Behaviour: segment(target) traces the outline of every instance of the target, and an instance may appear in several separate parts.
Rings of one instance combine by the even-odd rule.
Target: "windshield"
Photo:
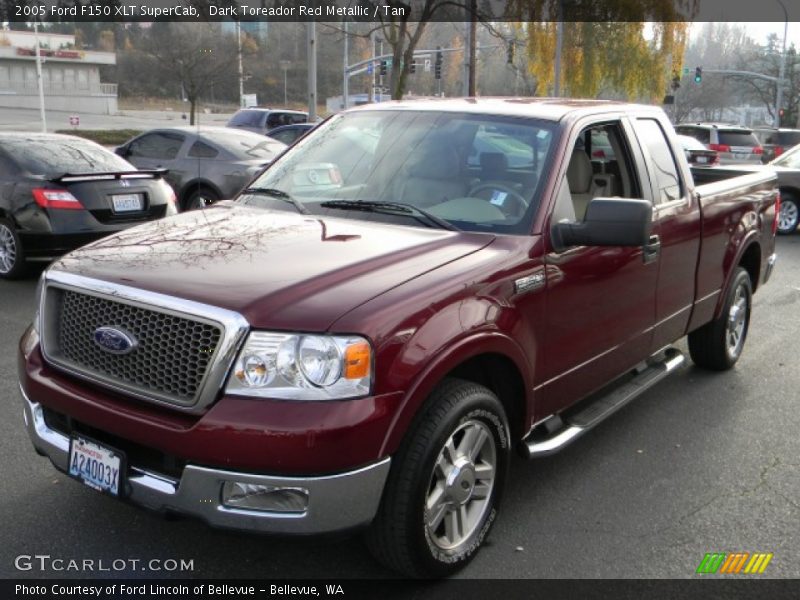
[[[780,157],[772,161],[770,164],[788,168],[800,169],[800,145],[797,145],[787,152],[783,153]]]
[[[412,226],[420,225],[414,219],[382,210],[357,210],[352,201],[404,204],[424,211],[463,230],[505,233],[528,233],[537,206],[542,175],[549,160],[555,124],[551,122],[500,116],[428,111],[377,110],[346,113],[335,117],[301,140],[253,183],[251,187],[281,191],[299,201],[313,214],[382,221]],[[271,195],[245,193],[238,199],[241,203],[283,210],[293,210],[292,205]]]
[[[286,148],[285,144],[258,134],[236,130],[226,131],[217,131],[209,130],[202,133],[202,137],[207,139],[241,159],[272,159]]]
[[[99,145],[90,141],[72,137],[58,138],[42,138],[36,139],[21,137],[17,139],[7,139],[2,142],[2,146],[24,171],[34,175],[51,175],[69,173],[92,173],[130,171],[137,170],[130,163]]]

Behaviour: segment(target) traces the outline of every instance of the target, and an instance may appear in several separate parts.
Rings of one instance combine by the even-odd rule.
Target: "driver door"
[[[545,258],[547,283],[546,314],[544,321],[544,343],[537,385],[541,390],[537,419],[559,411],[583,398],[633,367],[649,355],[655,319],[655,300],[659,261],[644,257],[642,247],[572,247],[557,253],[551,247]],[[563,174],[550,224],[563,220],[582,220],[587,206],[593,197],[622,197],[652,199],[650,187],[642,184],[638,173],[643,160],[638,146],[628,143],[627,124],[622,119],[582,125],[572,141],[568,165]]]

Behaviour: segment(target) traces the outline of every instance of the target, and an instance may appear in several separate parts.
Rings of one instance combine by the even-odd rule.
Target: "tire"
[[[800,218],[800,204],[795,196],[787,193],[781,193],[781,206],[778,219],[777,233],[781,235],[788,235],[794,233],[797,229]]]
[[[375,557],[387,567],[411,577],[445,577],[467,565],[477,552],[496,518],[510,459],[510,440],[509,429],[503,406],[495,395],[485,387],[459,379],[447,379],[433,392],[395,456],[378,513],[366,535],[367,545]]]
[[[220,200],[219,195],[213,190],[207,187],[198,187],[188,196],[185,202],[185,211],[194,210],[204,208],[211,205]]]
[[[26,264],[21,241],[12,222],[6,219],[0,219],[0,279],[16,279],[22,277],[26,270]]]
[[[752,283],[746,270],[741,267],[737,267],[727,293],[722,312],[718,318],[689,334],[688,338],[689,352],[694,363],[703,368],[720,371],[727,370],[733,367],[741,355],[745,343],[748,330],[752,304]]]

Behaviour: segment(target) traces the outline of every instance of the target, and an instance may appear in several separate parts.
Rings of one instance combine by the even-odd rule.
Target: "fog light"
[[[282,487],[229,481],[224,484],[222,492],[222,500],[224,507],[271,512],[292,513],[302,513],[307,510],[309,494],[307,489],[299,487]]]

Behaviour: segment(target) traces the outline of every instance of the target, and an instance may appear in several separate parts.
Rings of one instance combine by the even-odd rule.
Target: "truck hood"
[[[195,211],[128,229],[72,252],[53,265],[54,269],[227,308],[243,315],[253,327],[308,331],[325,331],[338,318],[365,302],[398,285],[483,248],[496,238],[487,234],[407,227],[357,220],[297,214],[241,206],[226,202],[202,211]]]

